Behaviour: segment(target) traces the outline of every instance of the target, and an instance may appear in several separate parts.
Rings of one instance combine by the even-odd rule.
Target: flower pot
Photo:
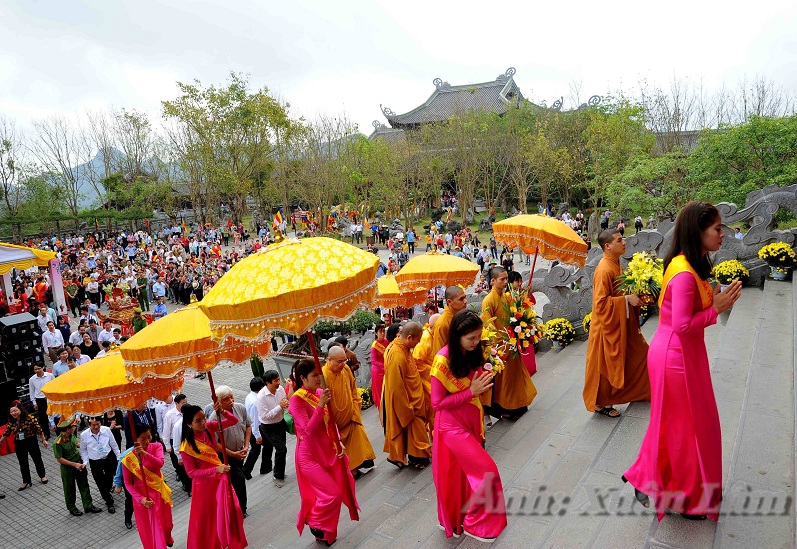
[[[561,351],[565,347],[561,342],[554,340],[552,342],[554,350],[559,351]]]
[[[772,266],[770,266],[772,278],[775,280],[781,281],[786,280],[789,268],[784,269],[787,272],[779,272],[776,267]]]

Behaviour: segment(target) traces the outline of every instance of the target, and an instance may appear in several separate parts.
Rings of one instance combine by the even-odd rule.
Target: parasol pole
[[[149,492],[146,479],[146,475],[144,470],[143,461],[140,455],[137,456],[141,472],[145,498],[150,500]],[[137,439],[137,435],[133,418],[132,410],[128,408],[127,413],[130,431],[133,444]],[[155,539],[155,529],[152,528],[153,544],[157,545]],[[152,509],[148,509],[147,511],[154,512],[154,506]]]
[[[321,374],[321,381],[322,389],[327,390],[327,385],[323,373],[317,348],[314,339],[313,333],[309,329],[306,333],[313,358],[318,369]],[[331,420],[334,422],[333,410],[331,406],[327,405],[327,409]],[[342,445],[339,432],[338,433],[338,439],[337,443],[338,447],[338,452],[340,452]]]
[[[535,247],[535,252],[534,259],[532,263],[532,268],[529,277],[529,279],[527,287],[527,292],[531,293],[533,277],[539,250],[538,246]]]
[[[224,435],[223,420],[225,412],[220,409],[217,415],[219,439],[222,451],[221,450],[224,465],[229,465]],[[207,372],[212,400],[214,404],[218,402],[218,398],[215,391],[215,385],[213,379],[212,373],[209,369]],[[229,501],[232,502],[233,495],[230,472],[229,474],[230,482],[226,482]],[[230,521],[229,525],[233,530],[237,530],[237,521]],[[225,513],[225,517],[229,518],[229,514]]]

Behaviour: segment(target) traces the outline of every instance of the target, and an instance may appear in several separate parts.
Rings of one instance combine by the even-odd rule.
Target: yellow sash
[[[180,447],[180,452],[185,452],[195,458],[206,462],[216,466],[222,465],[222,463],[218,456],[216,450],[198,440],[195,440],[196,445],[199,450],[199,453],[196,452],[187,440],[183,440]]]
[[[372,343],[372,347],[382,354],[384,354],[386,347],[382,343],[377,340],[376,340]]]
[[[449,369],[448,364],[448,359],[443,355],[437,354],[434,359],[430,375],[440,381],[449,393],[455,394],[465,390],[469,390],[472,381],[468,378],[456,378]],[[480,432],[482,440],[485,440],[484,427],[484,411],[479,396],[474,396],[469,403],[476,406],[480,413]]]
[[[155,473],[143,467],[144,474],[146,478],[145,482],[149,489],[151,489],[159,493],[164,502],[170,506],[174,506],[171,497],[171,490],[164,480],[161,472]],[[143,480],[141,464],[133,451],[130,451],[122,460],[123,465],[138,479]]]
[[[671,262],[668,266],[663,276],[662,287],[658,302],[660,308],[663,302],[667,287],[669,283],[674,276],[683,272],[688,272],[692,274],[695,279],[701,298],[704,311],[713,304],[713,291],[710,284],[706,281],[701,279],[689,263],[684,254],[678,254]]]

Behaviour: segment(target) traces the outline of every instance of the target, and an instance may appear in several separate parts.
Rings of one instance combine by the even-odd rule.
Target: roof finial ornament
[[[551,108],[551,110],[556,111],[556,112],[560,111],[563,105],[563,97],[561,97],[554,101],[554,102]]]
[[[449,88],[450,86],[449,82],[444,82],[440,77],[433,79],[433,83],[437,89]]]
[[[385,116],[388,118],[396,116],[394,112],[388,107],[382,106],[380,103],[380,108]]]
[[[382,124],[379,120],[375,120],[372,122],[372,126],[376,129],[379,129],[382,125]]]
[[[506,70],[505,75],[505,76],[509,77],[513,77],[516,73],[516,69],[514,67],[510,67]]]

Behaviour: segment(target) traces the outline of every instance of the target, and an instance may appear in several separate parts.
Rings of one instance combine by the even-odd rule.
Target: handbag
[[[284,411],[284,420],[286,424],[287,428],[287,432],[290,434],[295,435],[294,419],[290,413],[286,411],[285,413]]]

